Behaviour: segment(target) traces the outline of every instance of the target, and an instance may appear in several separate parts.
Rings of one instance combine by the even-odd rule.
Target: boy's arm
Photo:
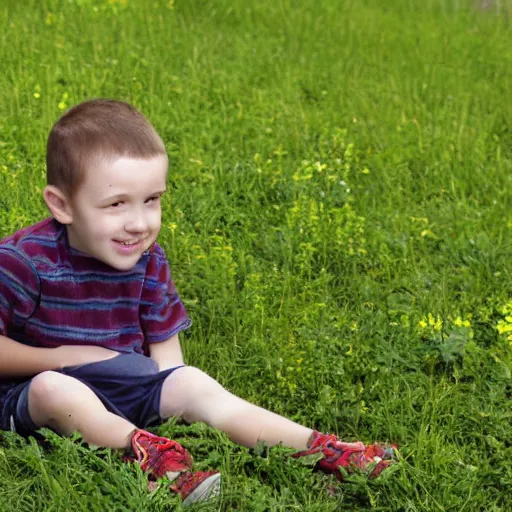
[[[165,341],[156,343],[149,344],[149,349],[150,357],[157,362],[160,371],[161,371],[178,366],[184,365],[183,355],[179,339],[179,335],[176,334]]]
[[[163,251],[156,243],[147,266],[144,286],[141,294],[140,319],[145,345],[149,352],[150,357],[158,363],[160,370],[168,369],[184,364],[178,333],[190,326],[191,322],[181,301],[172,278],[170,268]]]
[[[53,348],[34,347],[20,343],[0,334],[0,378],[19,377],[31,377],[44,371],[60,369],[64,367],[100,361],[114,357],[117,352],[98,346],[60,346]]]
[[[1,355],[0,362],[0,377],[25,377],[32,376],[47,370],[52,370],[58,368],[57,357],[54,349],[48,349],[29,346],[15,341],[7,337],[0,335],[0,351]]]
[[[25,255],[15,248],[7,246],[0,246],[0,377],[20,377],[29,376],[51,368],[53,366],[47,358],[51,358],[50,353],[38,348],[22,344],[7,337],[9,327],[14,326],[21,329],[36,309],[40,293],[40,284],[38,275],[32,261]]]
[[[115,356],[116,352],[98,346],[60,346],[56,348],[36,347],[17,342],[7,336],[11,326],[21,329],[32,315],[37,307],[40,293],[40,284],[37,272],[33,264],[29,258],[15,248],[4,246],[0,248],[0,378],[19,377],[29,377],[47,370],[53,370],[69,366],[89,363],[107,359]]]

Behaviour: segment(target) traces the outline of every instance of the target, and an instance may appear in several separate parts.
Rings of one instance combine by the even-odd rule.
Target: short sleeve
[[[177,292],[171,274],[169,265],[162,249],[155,243],[147,268],[141,297],[140,310],[140,321],[146,343],[160,342],[164,341],[190,326],[191,322]]]
[[[33,265],[27,257],[15,249],[7,247],[0,247],[0,335],[7,336],[10,329],[21,329],[33,313],[38,303],[39,297],[39,278]]]

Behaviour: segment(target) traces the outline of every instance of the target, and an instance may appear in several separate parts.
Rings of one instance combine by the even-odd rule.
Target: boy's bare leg
[[[48,371],[35,376],[31,381],[28,398],[29,406],[29,413],[34,423],[39,427],[50,427],[62,435],[69,435],[76,431],[80,432],[86,442],[98,446],[116,449],[129,447],[131,435],[136,428],[133,424],[121,417],[109,412],[91,389],[76,379],[56,372]]]
[[[48,426],[63,435],[78,431],[88,443],[107,448],[120,449],[131,447],[133,442],[134,455],[128,460],[137,460],[143,470],[149,473],[155,478],[165,476],[172,481],[171,490],[182,497],[184,505],[206,500],[219,494],[221,481],[220,472],[191,472],[192,460],[187,451],[177,443],[138,429],[128,421],[108,411],[91,389],[76,379],[56,372],[48,371],[40,374],[33,378],[30,385],[28,398],[30,415],[34,423],[39,427]]]
[[[306,449],[313,431],[286,418],[250,403],[234,395],[221,386],[218,382],[197,368],[187,366],[176,370],[166,378],[163,385],[160,409],[160,413],[163,418],[175,416],[183,417],[187,422],[202,421],[213,427],[226,432],[233,441],[244,446],[253,447],[260,441],[270,446],[282,443],[287,446],[300,450]]]
[[[354,472],[361,472],[372,478],[377,476],[394,462],[394,447],[388,447],[377,444],[366,445],[361,442],[345,443],[334,435],[323,434],[312,430],[285,418],[249,403],[231,394],[212,378],[194,367],[183,367],[176,370],[167,377],[163,384],[160,411],[162,417],[181,416],[188,422],[202,421],[227,433],[233,441],[253,448],[260,440],[269,446],[282,443],[299,451],[293,454],[295,458],[318,454],[321,458],[314,467],[328,473],[335,474],[338,479],[342,479],[343,471]]]

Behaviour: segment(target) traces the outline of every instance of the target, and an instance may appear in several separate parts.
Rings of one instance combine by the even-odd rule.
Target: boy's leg
[[[260,440],[269,446],[280,443],[298,450],[294,457],[313,456],[317,462],[316,467],[327,473],[334,473],[341,481],[344,471],[361,471],[372,477],[377,476],[394,461],[394,447],[387,448],[376,444],[367,446],[360,442],[346,443],[334,436],[319,433],[276,414],[254,405],[230,393],[217,382],[203,372],[193,367],[183,367],[176,370],[165,379],[162,389],[160,413],[162,418],[181,415],[187,422],[202,421],[227,433],[234,442],[253,448]],[[320,454],[321,460],[317,461]]]
[[[69,435],[76,431],[80,432],[86,442],[103,447],[118,449],[123,449],[129,446],[131,435],[137,427],[124,418],[108,411],[100,400],[91,389],[78,380],[57,372],[48,371],[35,376],[31,381],[28,392],[28,408],[29,414],[36,427],[49,427],[63,435]]]
[[[187,422],[203,421],[213,427],[226,432],[233,441],[244,446],[253,447],[260,441],[270,446],[281,443],[297,450],[305,450],[314,431],[277,414],[250,403],[234,395],[221,386],[218,382],[197,368],[187,366],[176,370],[165,379],[162,389],[160,412],[162,418],[177,416],[183,417]]]
[[[48,371],[35,376],[31,381],[28,390],[28,413],[36,428],[46,426],[63,435],[68,435],[76,431],[80,432],[86,442],[99,446],[117,449],[133,449],[135,455],[133,459],[138,461],[142,469],[157,478],[165,475],[174,482],[171,489],[183,498],[183,505],[206,500],[220,493],[220,474],[216,472],[190,472],[192,460],[187,451],[176,442],[149,433],[140,429],[124,418],[108,411],[100,400],[90,388],[75,378],[56,372]]]

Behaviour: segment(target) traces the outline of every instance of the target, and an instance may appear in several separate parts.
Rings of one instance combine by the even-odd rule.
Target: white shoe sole
[[[186,506],[190,505],[194,503],[201,502],[218,497],[220,496],[221,490],[221,473],[217,473],[212,475],[205,480],[192,491],[182,503],[182,506]]]

